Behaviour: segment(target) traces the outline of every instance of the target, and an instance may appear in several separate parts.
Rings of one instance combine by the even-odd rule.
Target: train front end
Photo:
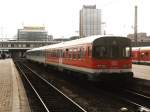
[[[109,79],[111,80],[116,79],[120,80],[121,79],[127,79],[127,80],[132,78],[133,76],[132,68],[131,51],[131,42],[128,38],[122,37],[114,37],[110,36],[108,37],[103,37],[96,39],[93,43],[93,50],[92,55],[93,59],[92,64],[95,71],[96,76],[100,78],[96,78],[98,79],[105,79],[103,80]]]

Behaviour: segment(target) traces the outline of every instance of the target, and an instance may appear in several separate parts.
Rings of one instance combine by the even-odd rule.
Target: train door
[[[59,50],[59,65],[62,65],[62,59],[63,51],[61,50]]]
[[[141,60],[141,49],[139,47],[137,54],[138,55],[137,60],[138,64]]]
[[[63,71],[62,63],[63,59],[62,60],[63,52],[62,50],[57,51],[59,52],[58,55],[58,70]]]

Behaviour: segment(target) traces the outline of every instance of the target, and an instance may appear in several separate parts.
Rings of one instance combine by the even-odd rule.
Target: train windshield
[[[119,37],[118,38],[116,37],[107,37],[105,38],[99,39],[94,42],[93,47],[93,57],[100,59],[101,58],[113,59],[117,59],[130,58],[131,56],[131,50],[130,41],[128,39]]]
[[[130,58],[131,54],[131,50],[130,46],[95,46],[94,49],[94,57],[97,58],[108,58],[112,59],[123,58]]]

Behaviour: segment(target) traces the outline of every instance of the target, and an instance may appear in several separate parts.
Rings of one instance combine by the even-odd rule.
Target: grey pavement
[[[20,77],[16,69],[12,60],[13,59],[7,59],[3,60],[0,60],[0,112],[30,112],[30,109],[27,97]]]

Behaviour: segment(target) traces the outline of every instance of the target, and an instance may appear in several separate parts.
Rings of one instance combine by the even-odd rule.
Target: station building
[[[8,57],[17,58],[23,57],[25,56],[25,52],[30,49],[37,47],[39,47],[52,44],[58,43],[60,41],[54,40],[53,41],[53,37],[52,35],[48,35],[48,33],[45,29],[45,27],[30,26],[27,26],[23,27],[23,29],[18,29],[18,31],[17,38],[12,40],[0,40],[0,55],[3,54],[3,53],[8,55]]]
[[[18,40],[21,41],[46,41],[48,38],[48,33],[45,29],[45,27],[30,26],[26,26],[22,29],[18,29]]]

